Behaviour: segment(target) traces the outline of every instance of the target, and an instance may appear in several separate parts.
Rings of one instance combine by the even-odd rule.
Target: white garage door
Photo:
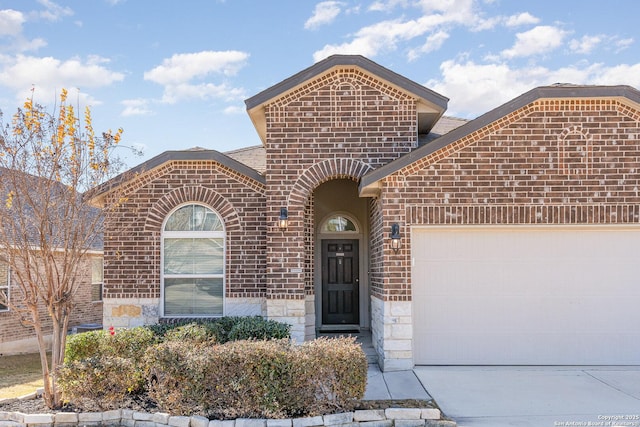
[[[640,365],[640,228],[590,227],[539,228],[535,227],[502,227],[414,228],[412,232],[414,319],[414,355],[416,364],[533,365]]]

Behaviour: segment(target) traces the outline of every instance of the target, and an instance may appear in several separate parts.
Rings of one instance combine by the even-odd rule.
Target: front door
[[[358,240],[334,239],[330,240],[322,240],[322,325],[359,325],[359,265]]]

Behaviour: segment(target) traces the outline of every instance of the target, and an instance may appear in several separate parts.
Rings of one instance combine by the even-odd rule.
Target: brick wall
[[[125,185],[122,192],[117,195],[123,199],[118,209],[107,219],[104,245],[105,259],[105,299],[156,299],[160,297],[160,252],[162,225],[168,214],[179,205],[190,202],[199,202],[212,208],[220,215],[224,223],[226,234],[226,297],[245,298],[265,297],[265,202],[263,185],[214,161],[172,161],[145,173]]]
[[[386,251],[385,265],[389,265],[390,280],[385,282],[384,298],[388,300],[410,298],[410,277],[400,273],[410,271],[410,225],[580,224],[623,224],[640,223],[640,113],[618,99],[575,99],[553,100],[541,99],[513,112],[499,120],[410,165],[387,179],[381,196],[385,201],[383,208],[386,229],[395,217],[401,224],[403,232],[403,247],[398,257]]]
[[[91,291],[91,263],[86,260],[81,269],[80,285],[74,299],[75,304],[70,319],[69,327],[87,323],[93,323],[102,324],[102,302],[92,302]],[[16,341],[35,339],[35,334],[32,327],[26,327],[22,325],[19,314],[14,310],[6,312],[0,312],[0,353],[10,353],[30,351],[38,351],[34,343],[17,344]],[[52,326],[45,307],[41,306],[39,311],[44,327],[45,334],[50,334]],[[11,288],[11,299],[15,302],[21,298],[21,293],[14,281]]]
[[[317,78],[266,105],[267,131],[267,210],[268,242],[267,247],[268,279],[267,294],[270,299],[303,299],[305,294],[305,279],[309,278],[309,257],[301,250],[308,245],[308,229],[310,210],[305,208],[314,189],[323,182],[339,178],[358,179],[367,172],[389,162],[408,152],[416,146],[416,100],[357,69],[346,68],[335,70]],[[289,209],[289,228],[283,233],[274,226],[281,206]]]

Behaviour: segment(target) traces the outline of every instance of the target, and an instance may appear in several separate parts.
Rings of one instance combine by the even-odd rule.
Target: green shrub
[[[102,352],[102,341],[107,337],[107,332],[102,330],[98,330],[96,331],[91,331],[70,335],[67,338],[65,350],[65,363],[68,363],[97,356]]]
[[[117,330],[114,335],[107,334],[101,344],[102,354],[132,359],[137,365],[140,364],[146,351],[149,347],[158,341],[151,331],[143,327],[136,327],[134,328]]]
[[[100,330],[98,331],[91,331],[68,336],[65,351],[65,363],[82,360],[93,357],[108,356],[114,356],[126,358],[131,358],[135,360],[141,360],[146,349],[157,341],[152,331],[146,328],[140,327],[128,329],[119,329],[113,336],[107,331]]]
[[[214,337],[216,342],[221,343],[238,340],[247,339],[281,339],[290,337],[290,325],[266,319],[260,316],[243,317],[237,316],[228,316],[215,319],[206,319],[200,320],[194,319],[176,320],[169,324],[150,325],[145,327],[154,333],[158,339],[163,340],[167,334],[174,337],[174,330],[184,328],[190,325],[198,325],[206,330],[206,335],[210,337]],[[194,328],[193,332],[197,335],[202,333],[201,328],[190,326]],[[178,337],[182,332],[177,332]]]
[[[260,317],[246,317],[242,318],[235,318],[236,320],[230,329],[227,337],[227,341],[232,341],[252,339],[268,340],[269,339],[282,339],[290,337],[290,325],[271,320],[267,320]]]
[[[86,402],[98,406],[99,410],[116,409],[121,405],[126,395],[137,391],[144,385],[144,378],[141,372],[130,359],[113,356],[89,357],[82,360],[75,360],[65,364],[58,372],[58,384],[63,394],[63,400],[81,404]]]
[[[212,345],[216,339],[216,335],[208,328],[204,324],[192,323],[175,327],[166,331],[163,338],[164,341],[184,341],[200,343],[210,342]]]

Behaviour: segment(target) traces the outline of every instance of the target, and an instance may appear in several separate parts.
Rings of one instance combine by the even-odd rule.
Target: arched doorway
[[[335,179],[318,186],[313,194],[314,204],[314,225],[316,238],[315,251],[315,273],[316,329],[320,331],[340,331],[365,329],[369,327],[368,276],[368,200],[358,196],[356,181],[345,179]]]

